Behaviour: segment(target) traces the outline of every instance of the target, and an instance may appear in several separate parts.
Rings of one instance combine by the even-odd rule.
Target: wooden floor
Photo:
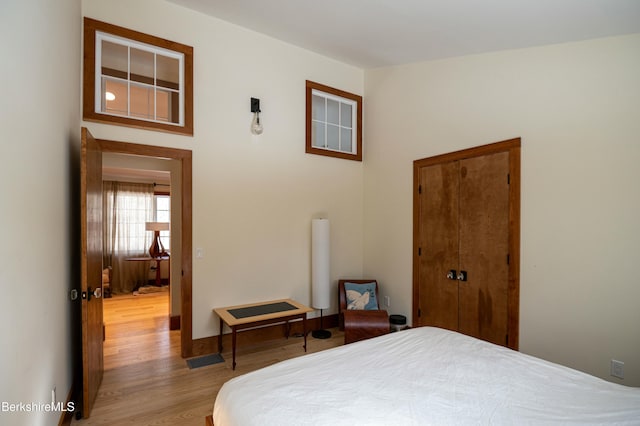
[[[216,395],[223,383],[231,378],[286,359],[303,355],[302,338],[284,338],[254,345],[241,339],[242,333],[238,334],[237,364],[235,372],[231,370],[231,350],[222,353],[226,362],[190,370],[180,355],[180,331],[169,331],[168,310],[168,292],[140,295],[115,296],[104,300],[104,318],[106,326],[106,339],[104,343],[104,377],[90,418],[71,422],[78,425],[192,425],[203,426],[205,416],[211,414]],[[332,328],[333,337],[324,341],[308,337],[308,353],[314,352],[343,344],[343,333]]]

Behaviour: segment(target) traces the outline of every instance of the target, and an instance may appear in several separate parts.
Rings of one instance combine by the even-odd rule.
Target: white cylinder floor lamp
[[[331,337],[331,331],[323,329],[323,315],[322,310],[330,307],[331,288],[330,283],[330,253],[329,249],[330,245],[329,219],[312,219],[312,257],[311,261],[312,277],[312,306],[316,309],[320,309],[320,329],[312,331],[312,337],[320,339],[326,339]]]

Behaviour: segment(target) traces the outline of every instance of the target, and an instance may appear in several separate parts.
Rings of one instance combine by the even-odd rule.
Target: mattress
[[[608,382],[581,372],[454,332],[431,327],[422,327],[398,332],[288,360],[232,379],[222,386],[215,401],[213,416],[215,426],[250,425],[450,425],[456,424],[529,425],[603,424],[640,425],[640,389]]]

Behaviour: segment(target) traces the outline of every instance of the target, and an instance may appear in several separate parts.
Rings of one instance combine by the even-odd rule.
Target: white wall
[[[79,146],[80,13],[80,1],[52,2],[48,0],[2,1],[0,8],[0,53],[3,59],[0,69],[0,81],[4,82],[0,105],[0,131],[2,146],[0,232],[3,242],[0,246],[0,335],[3,339],[0,354],[0,402],[50,404],[52,387],[57,387],[57,400],[64,402],[71,387],[71,303],[68,296],[77,262],[73,260],[78,248],[71,223],[75,206],[74,194],[78,192],[77,161]],[[0,412],[0,423],[4,425],[46,425],[57,424],[60,412]]]
[[[358,277],[362,274],[363,254],[362,241],[363,163],[304,154],[305,79],[312,80],[358,94],[364,93],[364,71],[169,3],[147,0],[132,2],[125,0],[110,1],[84,0],[82,12],[85,16],[194,46],[194,138],[84,122],[96,138],[108,139],[193,150],[193,338],[218,334],[218,322],[212,313],[214,307],[289,297],[310,304],[310,238],[312,217],[323,214],[332,221],[332,276],[334,280],[346,276]],[[252,116],[249,109],[251,97],[260,97],[264,134],[254,137],[249,130]],[[203,248],[205,258],[197,259],[194,252]],[[333,307],[325,313],[337,312],[337,296]]]
[[[522,243],[520,326],[522,351],[629,385],[640,386],[640,279],[637,270],[640,258],[637,242],[640,236],[640,192],[637,185],[640,180],[640,83],[640,35],[621,37],[472,56],[372,70],[365,73],[365,273],[381,279],[382,293],[391,295],[391,312],[410,316],[412,279],[412,160],[520,136],[522,140]],[[625,381],[609,377],[610,359],[625,361]]]

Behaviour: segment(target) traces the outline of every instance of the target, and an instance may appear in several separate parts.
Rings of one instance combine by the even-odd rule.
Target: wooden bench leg
[[[307,318],[306,313],[305,313],[302,318],[303,318],[303,329],[304,343],[303,348],[304,346],[304,351],[307,352]]]
[[[235,326],[233,326],[232,329],[232,370],[235,370],[236,364],[236,350],[237,334],[237,330]]]
[[[223,321],[224,320],[220,319],[220,326],[218,340],[218,352],[221,353],[222,353],[223,347]]]

